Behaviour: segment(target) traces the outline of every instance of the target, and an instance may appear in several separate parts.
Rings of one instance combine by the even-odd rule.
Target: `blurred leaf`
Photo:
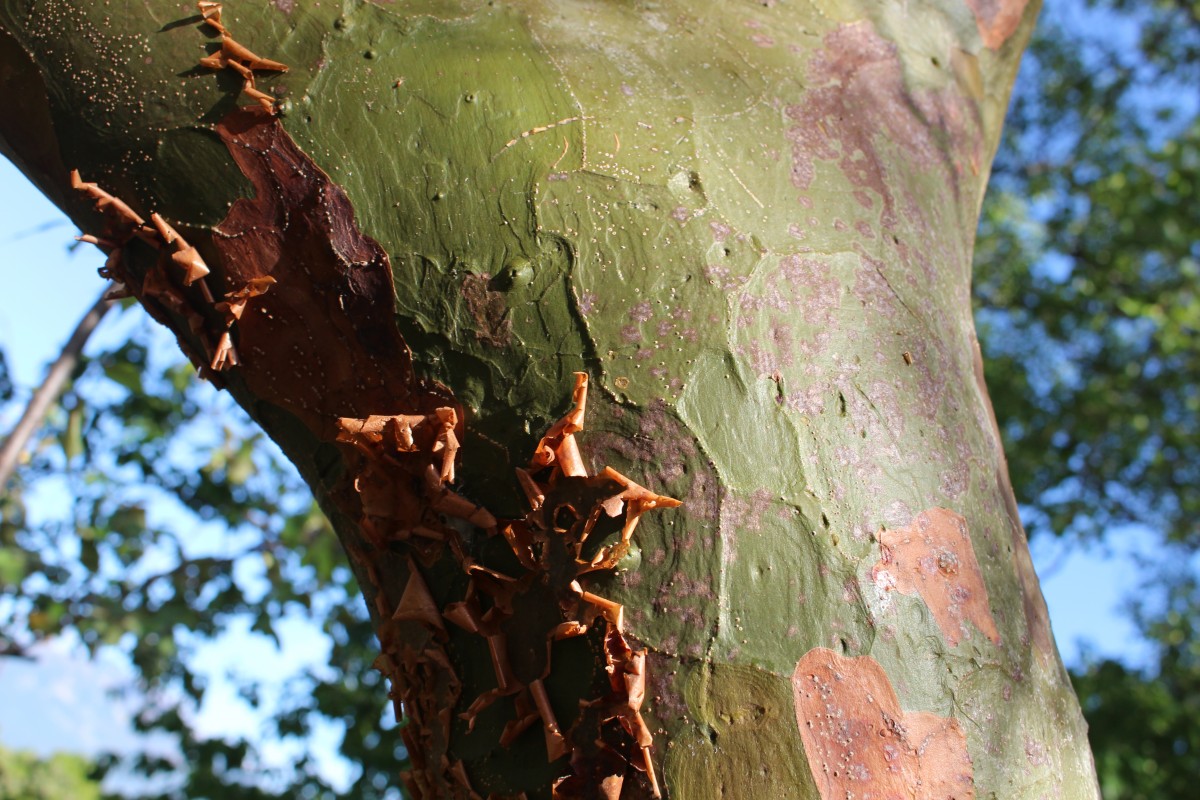
[[[31,753],[11,750],[0,746],[0,800],[101,800],[101,786],[90,777],[91,768],[86,759],[74,755],[56,754],[46,758],[41,758]]]
[[[134,394],[140,394],[142,390],[142,369],[140,365],[128,361],[114,359],[107,362],[105,366],[106,375],[111,380]]]
[[[6,403],[14,398],[14,386],[12,382],[6,355],[4,351],[0,348],[0,403]]]
[[[83,437],[83,428],[84,410],[82,402],[76,398],[74,406],[68,411],[67,423],[63,433],[63,448],[65,458],[70,462],[82,454],[84,450]]]
[[[14,590],[25,577],[27,568],[27,559],[24,553],[17,549],[0,547],[0,591],[8,592]]]
[[[100,560],[99,551],[96,542],[91,539],[85,539],[81,541],[80,563],[91,573],[98,573]]]
[[[144,508],[138,504],[131,506],[121,506],[108,518],[108,525],[111,532],[126,539],[131,539],[140,535],[146,527],[146,513]]]

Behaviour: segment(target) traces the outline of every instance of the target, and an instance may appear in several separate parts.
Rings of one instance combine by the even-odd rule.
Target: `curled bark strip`
[[[570,774],[554,784],[555,798],[591,796],[598,785],[618,795],[630,769],[643,773],[652,794],[661,795],[652,760],[653,737],[641,714],[646,676],[644,651],[634,650],[625,637],[623,606],[591,591],[584,583],[592,572],[613,569],[628,547],[639,516],[651,509],[679,506],[678,500],[656,494],[608,467],[594,477],[587,474],[573,437],[582,430],[586,405],[587,376],[577,374],[572,410],[550,428],[538,444],[529,469],[517,469],[517,478],[531,509],[523,519],[498,521],[497,527],[526,573],[512,578],[475,562],[455,535],[450,540],[452,551],[470,580],[466,599],[447,605],[442,615],[459,627],[487,639],[497,686],[480,694],[460,716],[472,727],[479,713],[505,695],[515,695],[516,716],[505,727],[499,742],[506,747],[540,719],[549,760],[553,762],[571,753]],[[604,658],[610,686],[607,694],[583,703],[588,709],[565,731],[554,713],[543,681],[550,673],[554,642],[587,634],[597,624],[604,632]],[[515,615],[515,597],[547,588],[563,614],[560,621],[546,629],[547,655],[543,675],[522,684],[513,673],[507,659],[507,640],[502,634],[508,624],[528,626],[528,621]],[[595,558],[584,558],[583,547],[602,516],[617,517],[625,515],[618,542]],[[432,487],[437,478],[431,465],[426,471],[426,485]],[[560,554],[564,552],[574,567],[564,572]],[[486,597],[491,610],[481,615],[480,597]]]
[[[436,409],[435,413],[438,424],[437,440],[433,448],[435,454],[441,454],[442,459],[440,477],[444,483],[453,483],[455,479],[455,457],[459,449],[459,443],[454,431],[458,423],[458,418],[453,408],[445,407]]]
[[[517,695],[515,704],[516,708],[514,719],[508,722],[503,729],[499,742],[504,747],[510,747],[523,732],[535,724],[539,719],[539,713],[530,693],[526,691]]]
[[[115,240],[121,240],[121,233],[126,234],[123,238],[127,240],[134,230],[145,226],[145,220],[124,202],[101,188],[95,183],[83,181],[78,170],[72,170],[70,176],[72,188],[85,194],[93,200],[95,209],[108,217],[109,222],[113,227],[105,234]]]
[[[682,504],[676,499],[659,495],[643,487],[610,467],[606,467],[598,477],[614,482],[623,489],[606,500],[602,507],[609,516],[617,516],[620,512],[621,505],[624,504],[626,516],[619,541],[610,547],[602,548],[589,563],[588,567],[585,571],[612,569],[628,551],[632,541],[633,533],[642,514],[652,509],[677,507]]]
[[[77,169],[70,173],[72,186],[93,200],[96,209],[106,215],[106,229],[100,236],[85,234],[78,239],[109,251],[106,263],[99,271],[101,276],[120,284],[122,296],[133,296],[145,304],[152,315],[170,327],[170,321],[162,311],[182,317],[188,328],[209,354],[214,352],[211,369],[215,371],[238,362],[226,329],[220,336],[218,345],[214,348],[207,318],[214,300],[204,279],[211,272],[197,250],[156,212],[151,214],[151,225],[122,201],[94,183],[83,181]],[[159,259],[143,278],[140,289],[136,289],[123,265],[121,253],[126,245],[136,237],[160,251]],[[179,337],[180,348],[203,370],[209,360],[194,352],[185,338]],[[189,298],[184,290],[197,285],[200,293],[199,303]]]
[[[440,482],[451,483],[455,480],[455,461],[459,446],[455,430],[458,425],[458,415],[453,407],[441,407],[427,415],[402,414],[392,415],[371,415],[363,419],[342,417],[337,420],[337,441],[351,444],[370,457],[384,457],[401,453],[414,453],[426,450],[440,457]],[[419,428],[419,436],[413,435]]]
[[[225,328],[221,335],[210,366],[213,371],[218,371],[241,363],[232,341],[232,330],[235,323],[240,320],[250,299],[262,295],[276,282],[270,275],[253,279],[240,289],[226,293],[224,301],[215,305],[216,310],[224,316]],[[207,287],[204,290],[207,295]]]
[[[269,276],[262,276],[251,280],[240,288],[226,293],[223,301],[216,304],[216,309],[227,316],[233,321],[240,320],[250,299],[263,295],[276,282],[274,278]]]
[[[391,617],[394,620],[406,620],[419,621],[434,630],[444,630],[441,615],[431,594],[415,563],[409,559],[409,577],[403,593]]]
[[[475,504],[466,498],[441,485],[441,477],[430,464],[425,473],[425,482],[433,508],[447,515],[465,520],[481,528],[492,529],[497,526],[497,520],[488,510]]]
[[[618,632],[623,631],[623,606],[618,603],[580,589],[579,594],[583,600],[599,608],[606,621],[612,625]]]
[[[575,373],[576,383],[573,395],[573,409],[550,428],[537,445],[531,463],[531,469],[538,470],[558,463],[562,473],[570,475],[586,475],[572,436],[583,429],[586,406],[586,396],[588,385],[588,375],[582,372]],[[564,445],[567,441],[571,452],[566,454],[574,460],[563,470],[561,462]]]
[[[957,720],[923,712],[905,712],[879,663],[868,657],[847,658],[827,648],[814,648],[799,661],[792,677],[795,712],[805,752],[822,800],[835,800],[858,795],[868,785],[874,797],[910,800],[970,800],[975,797],[972,764],[967,751],[965,733]]]
[[[218,51],[199,60],[200,65],[213,70],[232,69],[243,78],[242,92],[255,101],[266,111],[274,114],[277,98],[256,88],[254,70],[282,72],[288,71],[289,67],[279,62],[260,57],[235,40],[221,21],[222,3],[202,0],[197,5],[205,24],[217,30],[221,37],[221,46]]]
[[[370,415],[363,419],[343,417],[337,420],[337,441],[352,444],[368,455],[374,454],[377,448],[394,452],[415,452],[425,449],[414,440],[414,429],[423,424],[430,418],[426,415],[395,414],[397,415]],[[433,446],[426,443],[431,450]]]
[[[112,296],[109,298],[113,300],[134,296],[126,287],[128,279],[122,264],[122,251],[123,243],[99,237],[89,234],[83,234],[77,237],[76,241],[95,245],[106,253],[106,262],[97,272],[101,277],[113,282]]]
[[[495,673],[499,683],[499,689],[506,693],[519,684],[513,673],[509,661],[506,635],[502,633],[496,633],[487,636],[489,651]]]
[[[543,683],[540,678],[530,682],[529,689],[543,724],[548,760],[554,761],[566,754],[570,748],[559,727]]]
[[[515,471],[520,485],[525,494],[531,509],[535,511],[539,509],[544,501],[544,495],[538,485],[533,480],[528,471],[518,468]]]
[[[906,595],[919,594],[929,609],[947,642],[956,646],[968,633],[967,622],[971,623],[995,644],[1000,644],[1000,637],[991,612],[985,582],[974,552],[966,521],[962,516],[943,508],[924,510],[908,527],[882,531],[877,535],[882,555],[872,572],[875,584],[882,593],[895,589]]]
[[[106,261],[99,271],[100,276],[126,286],[131,282],[123,265],[123,249],[134,236],[145,230],[145,220],[125,203],[103,189],[96,183],[83,181],[78,170],[71,170],[70,178],[72,188],[84,194],[93,201],[93,208],[105,216],[105,226],[100,235],[82,234],[76,240],[97,246],[106,253]]]
[[[162,242],[174,249],[169,256],[171,263],[182,271],[182,281],[185,286],[190,286],[210,273],[209,269],[194,246],[192,246],[156,212],[151,214],[151,220]]]

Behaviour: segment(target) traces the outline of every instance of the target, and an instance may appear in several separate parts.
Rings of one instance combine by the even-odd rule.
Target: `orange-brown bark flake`
[[[232,348],[228,345],[228,329],[215,343],[209,319],[213,311],[213,297],[205,280],[211,271],[197,250],[157,213],[152,213],[150,225],[127,204],[95,183],[83,181],[77,169],[70,173],[72,187],[93,201],[94,208],[104,216],[105,226],[100,235],[84,234],[78,240],[96,245],[109,254],[98,274],[116,284],[110,298],[135,296],[153,316],[169,328],[173,322],[171,315],[180,318],[192,336],[205,350],[204,354],[196,352],[188,338],[180,335],[178,339],[182,351],[205,373],[210,355],[213,361],[212,370],[218,370],[226,364],[222,354],[232,354]],[[143,241],[158,251],[156,263],[137,282],[125,267],[123,259],[124,248],[136,239]]]
[[[966,0],[976,19],[978,30],[985,46],[990,49],[997,50],[1009,39],[1019,26],[1029,0]]]
[[[970,622],[996,645],[1001,641],[990,608],[986,588],[964,517],[946,509],[934,508],[923,512],[907,527],[881,531],[877,536],[882,554],[872,573],[875,584],[881,592],[897,590],[906,595],[919,594],[933,616],[946,640],[956,646],[967,633],[965,623]]]
[[[792,677],[795,710],[806,756],[822,800],[843,800],[851,797],[866,800],[971,800],[974,796],[973,772],[964,732],[957,720],[925,712],[905,712],[880,664],[869,657],[846,658],[827,648],[814,648],[799,661]]]
[[[217,51],[199,60],[201,66],[212,70],[232,69],[243,78],[243,94],[255,101],[268,113],[274,113],[276,98],[256,88],[254,70],[284,72],[289,70],[288,65],[258,56],[245,46],[235,40],[221,21],[222,3],[208,0],[201,0],[196,4],[203,20],[221,35],[221,45]]]

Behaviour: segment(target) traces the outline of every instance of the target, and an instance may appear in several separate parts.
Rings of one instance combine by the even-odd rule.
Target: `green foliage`
[[[369,669],[377,649],[357,587],[330,527],[290,465],[229,399],[194,378],[167,335],[135,308],[125,312],[123,325],[134,333],[113,347],[86,359],[32,448],[32,456],[0,503],[0,650],[20,651],[47,637],[73,631],[91,652],[103,647],[124,653],[137,675],[127,695],[138,705],[134,726],[142,733],[167,733],[178,746],[178,754],[101,757],[98,769],[152,778],[153,796],[171,798],[396,798],[394,783],[405,754],[380,718],[391,713],[379,674]],[[264,721],[259,736],[215,738],[196,733],[196,712],[204,704],[208,679],[196,666],[197,652],[240,621],[254,635],[279,643],[280,625],[301,620],[333,643],[329,667],[275,676],[235,672],[227,677]],[[319,770],[308,739],[315,725],[346,726],[341,750],[362,770],[351,790],[338,794]],[[283,765],[263,752],[263,743],[281,741],[298,756]]]
[[[1200,591],[1194,570],[1187,570],[1169,584],[1165,607],[1150,609],[1139,603],[1135,613],[1155,646],[1155,668],[1148,673],[1110,659],[1092,661],[1073,678],[1090,725],[1090,738],[1095,754],[1103,795],[1110,800],[1153,800],[1195,797],[1195,779],[1200,773],[1200,728],[1195,724],[1200,712],[1200,642],[1194,624],[1200,616]],[[1185,564],[1188,554],[1179,554]]]
[[[1013,473],[1031,531],[1093,536],[1122,523],[1145,524],[1178,541],[1196,538],[1200,496],[1190,490],[1200,477],[1200,352],[1195,343],[1200,326],[1200,221],[1194,213],[1200,181],[1200,125],[1194,102],[1179,102],[1195,64],[1189,42],[1200,41],[1197,21],[1177,19],[1177,8],[1163,4],[1158,12],[1184,25],[1168,39],[1179,43],[1177,51],[1138,52],[1109,34],[1113,26],[1126,29],[1133,41],[1147,9],[1118,14],[1098,10],[1087,29],[1047,14],[1027,55],[980,228],[977,258],[978,319],[989,383],[1002,425]],[[1162,20],[1154,16],[1141,27],[1142,41],[1158,41],[1152,33]]]
[[[91,768],[86,759],[74,755],[58,753],[46,758],[40,758],[30,753],[12,750],[0,746],[0,800],[101,800],[101,787],[91,776]]]

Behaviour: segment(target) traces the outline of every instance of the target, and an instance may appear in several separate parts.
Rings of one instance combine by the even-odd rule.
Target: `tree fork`
[[[725,3],[697,15],[686,3],[480,2],[201,4],[198,17],[116,16],[103,4],[6,0],[0,4],[0,80],[14,112],[0,120],[0,148],[90,231],[89,200],[69,193],[68,165],[125,206],[102,208],[129,287],[211,379],[226,386],[296,463],[334,523],[363,587],[402,708],[417,797],[843,797],[847,792],[914,797],[1097,796],[1079,710],[1052,642],[977,367],[968,291],[972,234],[1009,87],[1036,10],[1023,2],[930,4],[898,13],[891,5]],[[196,27],[220,34],[194,75]]]

